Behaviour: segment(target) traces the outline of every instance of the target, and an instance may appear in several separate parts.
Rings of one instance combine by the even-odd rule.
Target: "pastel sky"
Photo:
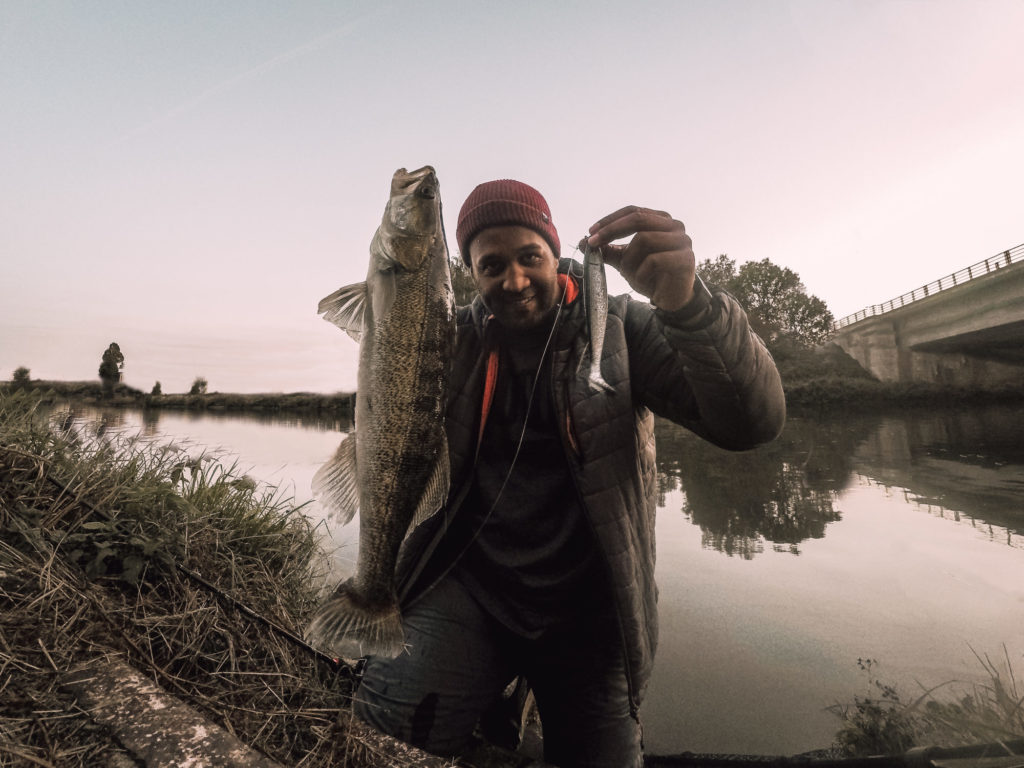
[[[630,202],[666,210],[687,224],[699,260],[725,253],[740,263],[765,258],[794,270],[838,319],[1024,242],[1024,58],[1020,50],[1024,0],[681,0],[661,2],[272,1],[3,0],[0,20],[0,379],[25,364],[36,378],[93,379],[106,344],[117,340],[126,356],[125,381],[147,391],[160,379],[165,392],[185,390],[201,374],[219,391],[337,391],[355,386],[355,343],[314,313],[319,298],[365,276],[368,244],[381,216],[393,170],[432,164],[439,174],[449,233],[463,199],[479,181],[512,176],[536,186],[547,196],[564,243],[575,243],[598,218]]]

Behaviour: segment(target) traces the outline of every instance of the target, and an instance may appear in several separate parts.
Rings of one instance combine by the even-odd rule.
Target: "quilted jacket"
[[[657,588],[654,581],[657,484],[653,414],[657,414],[684,426],[718,446],[733,450],[747,450],[777,437],[786,419],[783,392],[775,364],[761,340],[750,330],[744,311],[729,294],[709,290],[698,280],[694,300],[677,312],[665,312],[625,296],[610,298],[601,370],[614,392],[592,391],[588,384],[588,336],[583,301],[577,300],[563,308],[553,342],[552,389],[571,472],[605,563],[622,635],[633,715],[637,711],[651,673],[657,640]],[[413,600],[453,565],[450,558],[433,557],[447,525],[470,485],[481,424],[487,368],[493,346],[487,309],[479,298],[459,311],[446,423],[452,472],[452,489],[447,507],[407,535],[400,557],[398,576],[403,603]],[[563,258],[559,269],[579,277],[579,263]]]

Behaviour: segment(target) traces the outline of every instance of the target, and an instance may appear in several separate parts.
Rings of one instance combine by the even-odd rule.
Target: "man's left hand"
[[[587,246],[601,248],[605,262],[618,270],[633,289],[649,298],[652,304],[661,309],[671,311],[681,308],[692,299],[695,274],[695,259],[690,238],[681,222],[672,218],[668,213],[634,206],[627,206],[601,219],[590,228],[588,237],[581,241],[580,248]],[[629,243],[619,245],[612,244],[613,240],[633,236]]]

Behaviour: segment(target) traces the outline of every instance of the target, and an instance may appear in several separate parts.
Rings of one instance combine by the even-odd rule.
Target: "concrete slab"
[[[79,704],[97,722],[108,726],[113,730],[121,744],[148,768],[284,768],[279,763],[254,750],[151,682],[130,666],[118,660],[71,670],[62,686],[76,695]]]

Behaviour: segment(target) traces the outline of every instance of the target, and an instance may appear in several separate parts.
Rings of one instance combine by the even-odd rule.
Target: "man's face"
[[[474,237],[469,246],[472,272],[484,302],[500,323],[509,329],[526,329],[536,327],[556,303],[560,292],[557,280],[557,259],[547,241],[534,230],[518,225],[488,227]]]

